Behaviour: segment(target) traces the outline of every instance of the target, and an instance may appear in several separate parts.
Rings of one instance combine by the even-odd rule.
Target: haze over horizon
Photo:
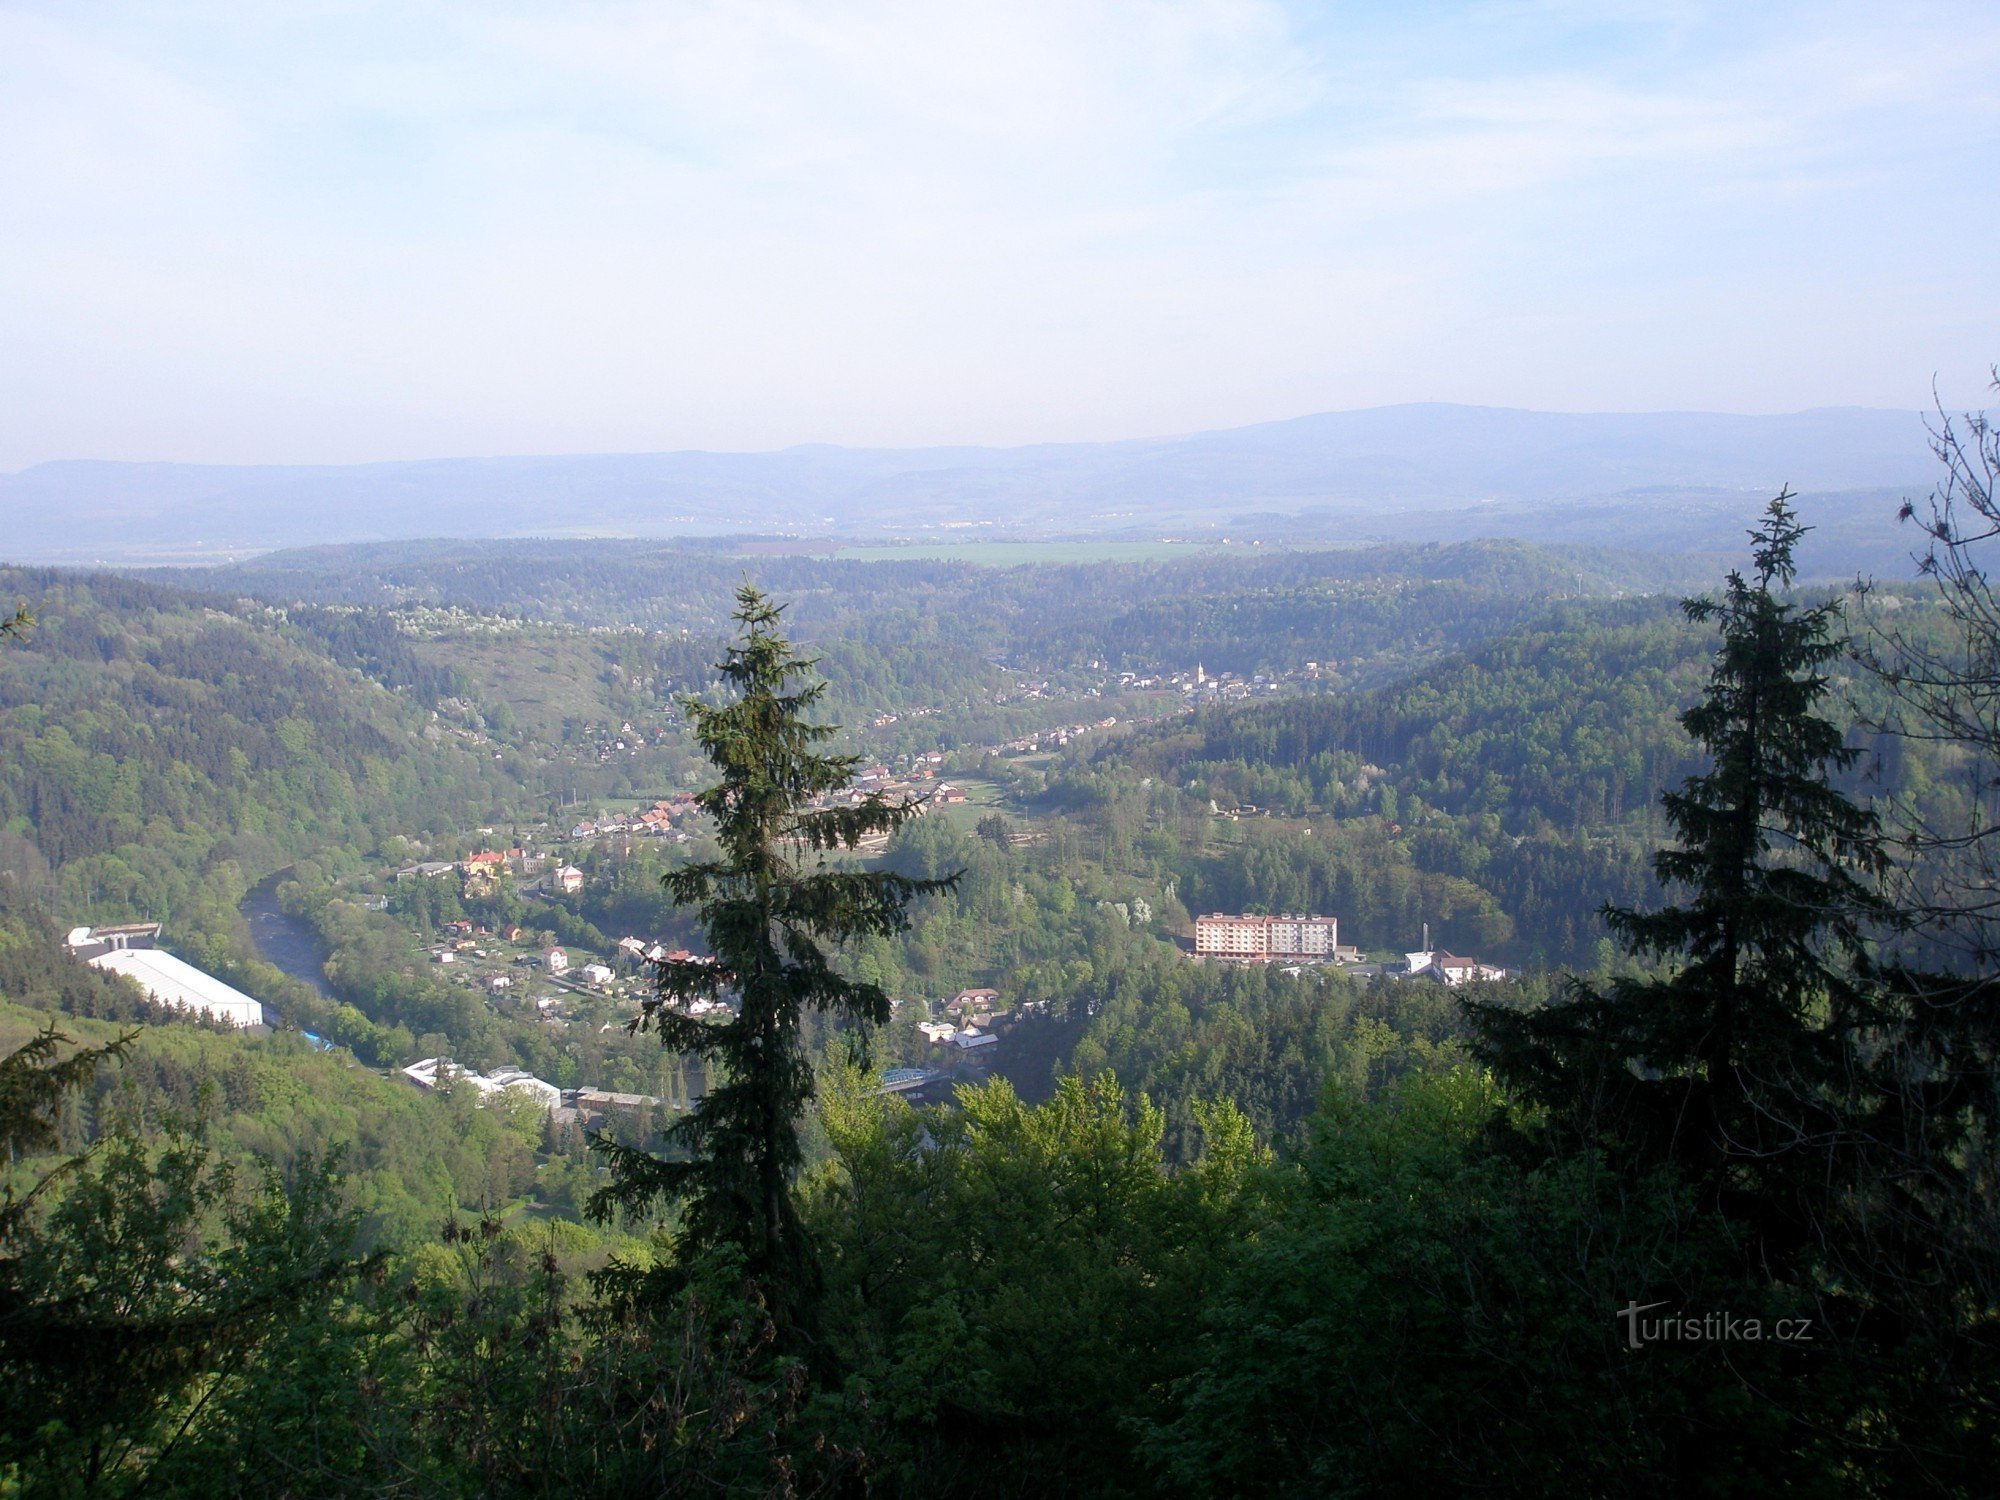
[[[1505,536],[1703,549],[1734,542],[1745,515],[1782,487],[1816,494],[1812,525],[1855,536],[1864,550],[1838,552],[1843,568],[1858,558],[1908,560],[1894,520],[1901,502],[1927,490],[1933,464],[1925,426],[1917,413],[1841,407],[1776,417],[1691,413],[1559,414],[1436,403],[1328,413],[1166,439],[996,447],[869,448],[809,444],[776,451],[485,457],[343,466],[233,466],[65,462],[0,476],[0,513],[11,514],[9,549],[18,561],[200,561],[277,547],[429,537],[668,537],[759,533],[828,537],[1167,535],[1216,539],[1230,533],[1329,541]]]
[[[1806,419],[1824,416],[1913,417],[1929,422],[1934,414],[1909,408],[1830,405],[1791,411],[1763,413],[1698,409],[1555,411],[1481,403],[1407,401],[1331,411],[1304,412],[1228,426],[1159,433],[1137,433],[1098,439],[1029,439],[1008,443],[862,444],[817,438],[739,449],[694,447],[606,451],[443,453],[417,458],[356,459],[323,463],[279,460],[206,461],[152,458],[104,459],[76,456],[45,459],[0,473],[0,478],[19,477],[37,470],[74,466],[222,470],[274,469],[339,470],[482,462],[492,460],[545,460],[710,457],[745,458],[776,457],[825,451],[919,455],[927,453],[1006,454],[1048,449],[1091,448],[1173,444],[1233,434],[1269,431],[1320,420],[1376,417],[1419,412],[1484,413],[1510,418],[1634,418]]]
[[[2000,329],[1987,252],[2000,230],[1990,165],[2000,150],[2000,14],[1964,0],[1904,6],[1500,3],[1320,6],[1217,0],[1198,5],[732,6],[267,7],[5,0],[0,9],[0,185],[11,211],[0,268],[0,472],[60,459],[311,464],[480,456],[1089,442],[1214,431],[1297,416],[1430,401],[1560,412],[1895,410],[1983,405]]]

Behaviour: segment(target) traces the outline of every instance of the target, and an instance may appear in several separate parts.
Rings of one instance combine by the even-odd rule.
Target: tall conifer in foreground
[[[1794,550],[1805,530],[1782,494],[1753,533],[1753,578],[1732,571],[1723,598],[1685,601],[1689,619],[1717,622],[1721,638],[1704,696],[1680,721],[1709,757],[1709,769],[1661,797],[1679,844],[1655,856],[1661,886],[1686,891],[1685,900],[1650,912],[1608,908],[1604,915],[1628,952],[1666,965],[1659,977],[1618,979],[1606,993],[1578,986],[1561,1002],[1524,1015],[1482,1007],[1477,1018],[1485,1054],[1516,1094],[1544,1108],[1558,1127],[1610,1147],[1629,1164],[1672,1164],[1716,1206],[1732,1207],[1760,1220],[1760,1255],[1800,1242],[1808,1230],[1768,1192],[1780,1175],[1825,1179],[1825,1154],[1842,1144],[1859,1040],[1887,1020],[1881,988],[1868,975],[1865,929],[1889,915],[1872,888],[1885,863],[1877,819],[1828,782],[1858,757],[1819,708],[1829,688],[1824,669],[1844,651],[1837,600],[1810,606],[1780,596],[1795,576]]]
[[[1945,982],[1881,962],[1870,942],[1911,922],[1877,893],[1891,866],[1877,817],[1830,782],[1860,756],[1823,712],[1828,666],[1845,652],[1838,603],[1786,600],[1802,528],[1782,495],[1753,535],[1754,579],[1731,574],[1723,599],[1686,601],[1689,618],[1718,622],[1721,638],[1704,697],[1681,720],[1711,764],[1662,799],[1679,844],[1656,855],[1655,874],[1684,898],[1653,911],[1605,911],[1628,952],[1659,963],[1653,976],[1617,979],[1605,990],[1574,983],[1565,999],[1532,1013],[1474,1008],[1480,1051],[1515,1097],[1534,1106],[1553,1159],[1599,1156],[1656,1206],[1692,1194],[1680,1242],[1715,1247],[1711,1270],[1743,1307],[1788,1309],[1812,1330],[1809,1341],[1728,1351],[1745,1393],[1785,1414],[1784,1450],[1834,1464],[1882,1491],[1982,1492],[2000,1448],[2000,1368],[1992,1205],[1995,1075],[1979,975]],[[1776,1432],[1710,1415],[1715,1425],[1677,1444],[1679,1463],[1724,1474]],[[1671,1278],[1631,1294],[1635,1302],[1683,1295]]]
[[[697,742],[721,775],[697,800],[714,822],[721,857],[688,865],[663,877],[672,900],[697,909],[711,956],[658,964],[656,993],[634,1025],[658,1034],[665,1048],[702,1057],[709,1077],[709,1091],[666,1135],[685,1159],[670,1159],[606,1144],[615,1180],[592,1205],[601,1217],[616,1207],[639,1209],[671,1197],[683,1205],[684,1246],[692,1252],[735,1245],[782,1320],[795,1314],[811,1294],[814,1267],[796,1216],[791,1182],[801,1160],[798,1124],[813,1094],[813,1071],[799,1039],[801,1016],[810,1008],[869,1025],[889,1019],[889,999],[877,985],[843,977],[830,965],[827,946],[904,929],[910,900],[953,882],[825,867],[827,852],[855,848],[866,834],[892,831],[920,812],[920,805],[871,793],[855,805],[814,808],[817,798],[848,789],[861,757],[820,750],[839,728],[810,719],[827,686],[778,629],[783,608],[746,583],[737,593],[738,637],[718,667],[732,700],[720,705],[684,699]],[[738,1008],[727,1020],[690,1014],[690,1002],[733,998]]]

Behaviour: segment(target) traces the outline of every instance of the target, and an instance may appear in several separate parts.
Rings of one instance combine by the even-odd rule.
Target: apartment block
[[[1338,920],[1332,916],[1280,915],[1231,915],[1216,913],[1196,918],[1196,953],[1228,958],[1332,958],[1338,945]]]

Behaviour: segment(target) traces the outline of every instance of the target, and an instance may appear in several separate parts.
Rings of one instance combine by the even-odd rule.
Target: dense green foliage
[[[301,599],[355,607],[443,610],[596,629],[661,632],[622,643],[686,685],[714,655],[686,660],[684,635],[712,641],[724,635],[738,578],[791,602],[790,624],[797,637],[823,651],[835,711],[848,716],[906,704],[977,700],[999,682],[995,660],[1051,672],[1099,661],[1113,668],[1275,672],[1318,661],[1341,681],[1399,675],[1421,659],[1471,644],[1540,614],[1548,599],[1681,587],[1693,580],[1689,561],[1593,549],[1553,552],[1514,542],[1316,551],[1233,549],[1166,562],[1047,565],[996,569],[942,561],[853,562],[803,556],[735,555],[694,544],[608,547],[597,543],[450,542],[303,549],[220,569],[157,574],[201,588],[225,587],[285,605]]]
[[[5,1420],[1,1483],[39,1492],[438,1494],[1691,1492],[1980,1491],[1999,1431],[1993,1009],[1979,968],[1924,975],[1890,961],[1873,796],[1950,811],[1952,747],[1857,735],[1830,601],[1786,597],[1776,534],[1711,614],[1598,595],[1651,581],[1627,562],[1497,546],[983,572],[943,564],[752,560],[757,576],[798,583],[802,634],[830,637],[831,711],[930,702],[943,711],[837,747],[951,745],[1038,713],[1065,723],[1115,667],[1326,668],[1273,700],[1205,710],[1043,754],[966,753],[942,766],[976,801],[905,821],[886,804],[806,813],[858,765],[807,727],[794,658],[765,615],[732,662],[747,692],[710,693],[734,558],[537,544],[267,559],[230,579],[266,605],[67,575],[19,575],[44,625],[0,659],[7,823],[0,844],[0,1096],[11,1148],[0,1363],[33,1401]],[[578,893],[389,872],[510,838],[569,805],[681,779],[703,750],[724,769],[691,843],[545,837],[587,872]],[[61,920],[170,913],[175,944],[336,1045],[223,1033],[168,1016],[59,952]],[[434,1053],[700,1103],[662,1143],[649,1116],[617,1125],[629,1191],[603,1233],[576,1221],[602,1177],[575,1124],[453,1088],[427,1096],[372,1071]],[[497,963],[533,962],[548,940],[600,955],[626,931],[686,946],[649,1011],[671,1046],[617,1028],[637,1004],[564,990],[568,1024],[431,960],[456,922],[527,930]],[[1385,973],[1189,962],[1190,915],[1211,909],[1328,910],[1372,957],[1432,940],[1528,971],[1469,993]],[[928,998],[983,982],[1039,1012],[1008,1029],[988,1083],[969,1065],[944,1102],[907,1107],[854,1062],[866,1022],[877,1060],[936,1066]],[[290,864],[278,897],[324,941],[332,1000],[255,963],[231,908],[251,880]],[[139,1028],[118,1058],[30,1042],[50,1017],[90,1047]],[[214,723],[235,779],[174,759]],[[91,1334],[66,1353],[28,1336],[80,1312]],[[129,1353],[76,1376],[63,1360],[137,1332]],[[1029,665],[1051,684],[1032,704],[993,701]],[[1738,1332],[1661,1334],[1665,1320],[1714,1314]],[[853,836],[898,825],[879,864],[853,856]],[[741,1012],[696,1017],[687,1002],[728,995]],[[668,713],[668,684],[705,695]]]
[[[370,847],[397,832],[464,825],[485,818],[507,785],[500,768],[434,732],[414,702],[334,663],[259,606],[230,605],[120,578],[9,570],[0,575],[0,589],[33,595],[37,622],[26,647],[0,651],[0,821],[7,829],[6,864],[29,894],[77,921],[170,916],[183,947],[210,959],[227,951],[237,903],[250,883],[299,856],[328,847]]]
[[[960,1093],[956,1109],[915,1111],[877,1096],[850,1072],[831,1079],[822,1111],[833,1157],[806,1188],[807,1220],[826,1247],[825,1337],[842,1364],[865,1381],[885,1419],[877,1443],[883,1487],[908,1494],[1129,1493],[1144,1486],[1131,1464],[1132,1427],[1166,1411],[1172,1384],[1196,1368],[1187,1322],[1234,1262],[1246,1237],[1261,1221],[1262,1158],[1245,1120],[1225,1102],[1200,1111],[1201,1153],[1181,1172],[1161,1169],[1162,1117],[1142,1096],[1129,1100],[1112,1080],[1067,1080],[1046,1104],[1028,1107],[1003,1083]]]
[[[1603,830],[1650,814],[1653,789],[1688,770],[1691,752],[1673,719],[1697,687],[1704,645],[1663,600],[1562,608],[1408,681],[1361,694],[1308,697],[1237,712],[1213,712],[1130,753],[1133,767],[1195,781],[1208,796],[1339,816],[1375,811],[1498,816],[1509,835],[1542,829]],[[1393,806],[1385,807],[1384,787],[1394,791]]]
[[[1960,1201],[1991,1191],[1983,1157],[1997,1125],[1987,1092],[1962,1086],[1982,1065],[1941,1068],[1936,994],[1911,993],[1907,974],[1879,967],[1871,950],[1894,914],[1877,889],[1890,861],[1878,818],[1829,782],[1859,756],[1822,712],[1828,664],[1842,656],[1838,606],[1782,599],[1802,529],[1781,495],[1754,536],[1754,580],[1732,572],[1724,598],[1688,601],[1689,619],[1719,625],[1720,642],[1704,694],[1682,720],[1709,763],[1661,799],[1678,841],[1656,857],[1657,875],[1686,899],[1651,911],[1610,910],[1611,925],[1629,951],[1669,966],[1598,990],[1576,984],[1560,1001],[1525,1014],[1488,1010],[1480,1016],[1480,1050],[1512,1097],[1541,1117],[1523,1134],[1557,1162],[1602,1153],[1631,1183],[1639,1203],[1674,1186],[1713,1275],[1737,1286],[1736,1298],[1808,1311],[1819,1347],[1765,1371],[1754,1388],[1786,1409],[1829,1479],[1861,1451],[1882,1481],[1968,1483],[1990,1463],[1999,1434],[1988,1420],[1996,1366],[1986,1257],[1965,1258]],[[1727,1474],[1781,1473],[1800,1456],[1784,1442],[1768,1460],[1730,1452]],[[1846,1400],[1869,1412],[1862,1424],[1814,1400],[1834,1386],[1832,1361],[1846,1366]],[[1698,1447],[1671,1450],[1675,1471],[1712,1471],[1718,1455],[1705,1433]],[[1963,1045],[1991,1035],[1958,1016],[1944,1027]]]
[[[288,1038],[257,1039],[226,1035],[178,1023],[143,1028],[120,1069],[101,1072],[58,1118],[55,1148],[80,1152],[105,1137],[117,1119],[197,1121],[213,1149],[243,1170],[259,1159],[289,1171],[300,1163],[341,1153],[359,1244],[411,1247],[429,1237],[442,1217],[460,1210],[502,1209],[526,1200],[549,1199],[574,1212],[595,1183],[576,1141],[574,1157],[560,1152],[536,1158],[546,1139],[541,1122],[477,1108],[469,1095],[429,1096]],[[40,1018],[10,1005],[0,1011],[0,1046],[17,1047]],[[101,1027],[62,1022],[74,1035],[96,1041],[111,1035]]]
[[[95,1151],[26,1176],[0,1193],[0,1373],[10,1394],[0,1425],[0,1474],[27,1476],[37,1489],[91,1492],[118,1482],[170,1448],[200,1405],[201,1388],[214,1370],[244,1359],[287,1317],[318,1304],[326,1285],[347,1273],[354,1222],[340,1210],[333,1177],[322,1163],[305,1159],[289,1183],[268,1172],[261,1189],[241,1193],[230,1163],[216,1160],[201,1120],[189,1115],[166,1116],[148,1133],[135,1103],[122,1099]],[[76,1051],[52,1025],[0,1058],[0,1144],[10,1157],[59,1145],[58,1118],[71,1094],[129,1047],[130,1037]]]

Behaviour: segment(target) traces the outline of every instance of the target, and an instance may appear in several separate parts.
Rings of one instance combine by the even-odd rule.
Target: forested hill
[[[294,622],[278,611],[114,576],[0,569],[0,597],[27,599],[37,617],[26,642],[0,651],[0,864],[43,903],[78,922],[129,916],[170,917],[184,942],[226,930],[243,884],[318,848],[345,845],[368,847],[394,831],[478,822],[501,796],[505,771],[486,750],[433,723],[423,697],[449,682],[413,658],[390,631],[352,617]]]
[[[1235,835],[1184,867],[1182,889],[1191,909],[1336,910],[1367,943],[1416,942],[1419,919],[1436,923],[1439,941],[1483,945],[1504,961],[1588,965],[1605,945],[1597,907],[1653,899],[1647,854],[1668,838],[1658,795],[1701,767],[1678,718],[1703,690],[1713,653],[1713,630],[1687,620],[1674,600],[1655,598],[1543,604],[1539,619],[1394,681],[1361,691],[1336,691],[1213,709],[1133,733],[1077,755],[1050,785],[1086,807],[1158,782],[1215,810]],[[1844,781],[1858,798],[1891,791],[1934,800],[1951,782],[1926,749],[1852,730],[1866,754]],[[1873,678],[1834,666],[1834,698],[1851,724],[1868,720]],[[1470,915],[1442,925],[1444,886],[1426,894],[1422,879],[1454,882],[1450,907]]]
[[[1590,592],[1684,587],[1713,577],[1715,560],[1597,546],[1549,548],[1514,540],[1366,547],[1190,546],[1184,553],[1148,561],[1066,561],[1059,543],[1045,548],[1047,561],[1002,567],[931,556],[914,547],[910,559],[884,559],[876,548],[860,559],[799,549],[813,545],[744,538],[709,541],[443,540],[352,544],[291,549],[224,566],[141,569],[140,576],[185,587],[278,599],[351,604],[431,604],[577,624],[720,628],[726,620],[736,584],[743,577],[789,602],[792,619],[803,623],[859,592],[915,600],[933,594],[990,598],[1020,605],[1068,594],[1081,584],[1096,596],[1123,596],[1157,580],[1202,594],[1237,587],[1282,589],[1319,581],[1453,579],[1541,592],[1557,589]]]
[[[1395,682],[1360,692],[1332,692],[1213,710],[1130,735],[1079,757],[1051,779],[1051,796],[1069,795],[1079,807],[1114,804],[1140,786],[1174,790],[1209,813],[1210,835],[1180,863],[1181,891],[1189,909],[1337,911],[1351,939],[1374,949],[1415,945],[1426,921],[1438,942],[1509,964],[1593,966],[1608,951],[1598,907],[1643,902],[1654,894],[1647,858],[1660,837],[1657,792],[1695,768],[1694,750],[1676,721],[1703,681],[1710,641],[1667,599],[1544,605],[1539,620]]]
[[[1547,549],[1516,541],[1341,550],[1207,549],[1169,560],[985,567],[951,560],[867,561],[613,542],[431,542],[305,549],[223,568],[152,571],[148,577],[280,603],[447,608],[578,626],[720,633],[737,583],[747,579],[789,602],[788,625],[802,640],[911,655],[911,672],[972,674],[993,653],[1049,667],[1099,660],[1120,669],[1207,667],[1242,672],[1294,669],[1308,660],[1339,662],[1362,672],[1403,669],[1438,650],[1459,649],[1531,617],[1550,598],[1681,591],[1714,576],[1712,560],[1589,548]]]
[[[1663,598],[1568,606],[1404,680],[1359,693],[1328,693],[1206,713],[1100,750],[1097,763],[1194,785],[1225,807],[1245,803],[1285,813],[1376,814],[1418,825],[1430,814],[1496,818],[1507,835],[1532,834],[1546,830],[1603,831],[1651,816],[1659,787],[1673,784],[1693,768],[1692,748],[1676,720],[1698,690],[1707,668],[1709,635]]]

